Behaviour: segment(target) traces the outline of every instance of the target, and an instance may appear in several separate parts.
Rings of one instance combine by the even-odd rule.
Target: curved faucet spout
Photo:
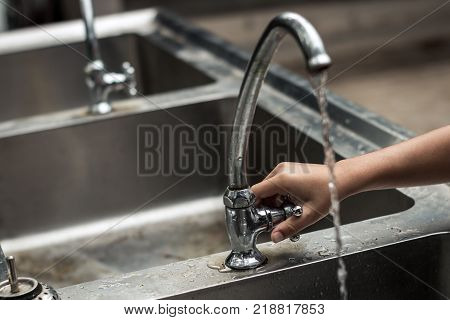
[[[331,64],[331,60],[324,48],[323,42],[316,30],[308,21],[298,14],[287,12],[279,15],[272,20],[266,28],[257,45],[249,62],[239,94],[238,103],[234,122],[229,162],[229,187],[232,189],[248,188],[245,165],[248,142],[248,129],[253,121],[256,105],[260,90],[270,64],[273,55],[284,37],[288,33],[295,38],[306,59],[307,67],[310,73],[315,73],[328,68]]]
[[[247,68],[240,91],[231,142],[229,164],[229,185],[223,197],[225,208],[227,230],[231,245],[231,252],[225,261],[226,265],[233,269],[249,269],[258,267],[266,261],[266,257],[256,248],[256,239],[261,232],[270,232],[276,225],[292,216],[301,217],[303,207],[296,205],[286,198],[280,208],[271,208],[262,206],[256,207],[255,196],[248,186],[245,166],[248,143],[249,127],[253,121],[258,96],[272,57],[284,36],[288,33],[294,37],[301,49],[307,61],[307,67],[310,73],[320,72],[330,66],[331,60],[325,51],[321,38],[311,24],[301,16],[293,13],[283,13],[273,19],[265,30],[256,47]],[[299,236],[291,237],[291,241],[297,241]]]

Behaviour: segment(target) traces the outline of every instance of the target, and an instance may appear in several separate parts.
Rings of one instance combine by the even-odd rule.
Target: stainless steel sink
[[[207,267],[208,263],[221,264],[230,245],[225,232],[222,195],[227,183],[226,160],[229,132],[242,75],[248,56],[225,42],[165,12],[150,9],[99,18],[96,28],[103,45],[102,52],[108,66],[113,68],[127,58],[136,66],[140,88],[146,96],[118,100],[113,104],[114,112],[101,116],[87,115],[87,94],[81,72],[84,62],[47,34],[35,28],[0,36],[0,64],[16,73],[17,81],[27,79],[25,92],[0,92],[6,106],[0,114],[0,240],[6,254],[16,254],[20,274],[34,276],[59,288],[63,298],[109,299],[113,298],[216,297],[219,288],[225,288],[221,297],[226,299],[237,283],[244,288],[274,285],[274,298],[288,297],[281,289],[285,285],[288,292],[298,292],[293,297],[336,297],[333,231],[328,218],[305,231],[299,242],[270,245],[268,235],[259,237],[261,250],[269,257],[269,263],[260,269],[244,272],[220,273]],[[408,240],[450,230],[448,185],[368,192],[345,200],[342,206],[344,245],[353,297],[363,297],[354,277],[368,272],[363,267],[368,264],[383,274],[392,270],[369,250],[386,246],[386,256],[402,255]],[[274,66],[270,72],[260,98],[250,145],[249,170],[251,183],[257,182],[280,161],[297,161],[321,163],[323,159],[319,114],[307,80]],[[194,131],[205,126],[224,129],[221,138],[207,146],[214,155],[214,174],[197,171],[180,172],[176,175],[159,172],[151,174],[142,168],[148,148],[145,142],[146,128],[160,129],[163,147],[178,150],[180,139],[171,140],[163,128],[180,126]],[[347,158],[409,138],[411,133],[331,93],[329,99],[334,125],[332,130],[337,158]],[[52,35],[81,48],[83,30],[80,21],[46,26]],[[17,63],[26,57],[36,58],[33,68],[45,67],[47,82],[39,81],[43,75]],[[398,287],[384,283],[380,288],[398,293]],[[269,136],[281,128],[282,141]],[[410,263],[415,257],[408,251],[404,263]],[[293,269],[304,275],[294,282]],[[322,282],[314,281],[314,275],[324,277]],[[430,246],[424,244],[416,247],[427,250]],[[175,160],[172,153],[164,159]],[[384,297],[381,291],[372,297]]]
[[[231,125],[235,99],[223,99],[172,108],[169,113],[161,110],[39,132],[0,139],[0,167],[5,168],[0,175],[0,202],[1,222],[0,232],[6,239],[19,238],[4,242],[5,249],[20,251],[17,255],[23,274],[38,274],[84,242],[90,242],[74,255],[37,278],[59,286],[70,285],[103,277],[107,275],[128,272],[223,251],[229,247],[224,225],[221,196],[226,184],[225,157],[217,159],[218,174],[206,176],[199,172],[184,176],[158,174],[149,177],[137,174],[136,164],[143,160],[145,145],[135,144],[139,126],[161,127],[184,123],[194,128],[207,124],[225,127]],[[259,180],[278,163],[272,158],[273,153],[291,160],[322,162],[323,156],[320,144],[306,135],[291,129],[289,135],[299,135],[298,140],[292,139],[290,144],[279,145],[271,152],[267,152],[273,143],[268,136],[272,131],[261,137],[264,127],[290,127],[287,123],[274,118],[260,107],[255,120],[254,145],[249,146],[256,151],[249,160],[259,169],[264,162],[266,172],[251,175],[254,182]],[[351,223],[402,211],[411,207],[415,201],[396,190],[384,190],[362,194],[345,201],[342,208],[343,223]],[[88,241],[116,223],[113,217],[126,217],[130,220],[144,221],[126,227],[114,228],[93,241]],[[224,155],[229,141],[225,138],[214,147],[218,155]],[[324,220],[309,230],[328,228],[332,223],[328,220]],[[299,140],[303,143],[302,153],[292,152]],[[167,150],[172,140],[163,140]],[[161,216],[161,210],[174,217]],[[268,237],[262,237],[260,242],[268,241]],[[27,234],[41,234],[26,238]],[[67,241],[71,234],[74,241]]]

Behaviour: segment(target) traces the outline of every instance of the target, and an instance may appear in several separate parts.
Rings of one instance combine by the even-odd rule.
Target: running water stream
[[[317,99],[321,115],[322,123],[322,135],[324,147],[325,163],[327,165],[329,173],[329,184],[328,184],[331,200],[331,205],[330,212],[333,218],[333,222],[335,231],[336,244],[336,248],[338,259],[338,263],[337,278],[338,278],[340,294],[342,299],[347,299],[346,279],[347,275],[345,264],[341,255],[342,249],[342,240],[340,232],[340,205],[338,195],[338,191],[336,187],[335,168],[335,157],[330,137],[331,121],[327,110],[326,87],[327,73],[324,71],[313,77],[312,82]]]

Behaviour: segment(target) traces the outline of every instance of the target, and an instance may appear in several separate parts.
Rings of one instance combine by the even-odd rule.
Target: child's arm
[[[341,174],[348,173],[356,179],[352,184],[351,188],[347,191],[349,195],[367,190],[441,183],[450,181],[450,125],[400,143],[362,156],[341,161]]]
[[[450,125],[401,143],[367,154],[337,162],[335,170],[338,192],[341,200],[354,194],[369,190],[430,184],[450,182]],[[330,198],[328,188],[328,171],[326,166],[295,163],[285,163],[279,165],[261,182],[252,187],[258,199],[262,200],[278,194],[287,194],[303,203],[304,213],[301,218],[290,218],[276,227],[272,233],[272,241],[277,242],[298,232],[327,215],[330,205]]]

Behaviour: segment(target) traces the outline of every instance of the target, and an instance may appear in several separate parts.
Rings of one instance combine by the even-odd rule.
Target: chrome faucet
[[[8,279],[8,272],[6,258],[4,254],[3,250],[0,243],[0,283]]]
[[[123,90],[127,91],[129,95],[135,95],[137,92],[136,88],[135,71],[129,62],[122,63],[122,73],[107,72],[101,58],[99,46],[94,27],[94,16],[92,2],[91,0],[80,0],[80,4],[82,16],[86,32],[86,49],[89,62],[85,68],[86,82],[90,92],[90,99],[91,99],[89,111],[93,114],[103,114],[111,112],[112,108],[108,100],[109,94],[113,91],[118,91]]]
[[[264,206],[255,207],[255,195],[248,186],[245,163],[248,146],[249,127],[253,120],[258,96],[272,58],[281,41],[287,33],[294,37],[305,57],[308,71],[312,74],[322,71],[330,66],[331,60],[324,48],[321,38],[315,29],[308,21],[298,14],[288,12],[280,14],[271,21],[262,35],[254,51],[247,68],[240,90],[234,122],[229,159],[229,185],[223,197],[226,214],[226,224],[232,251],[226,259],[225,265],[233,269],[250,269],[255,268],[265,263],[267,259],[256,247],[256,241],[259,234],[270,231],[279,223],[292,216],[300,217],[302,213],[302,207],[293,203],[289,197],[284,198],[282,205],[278,208],[271,208]],[[297,236],[290,240],[298,240]]]

